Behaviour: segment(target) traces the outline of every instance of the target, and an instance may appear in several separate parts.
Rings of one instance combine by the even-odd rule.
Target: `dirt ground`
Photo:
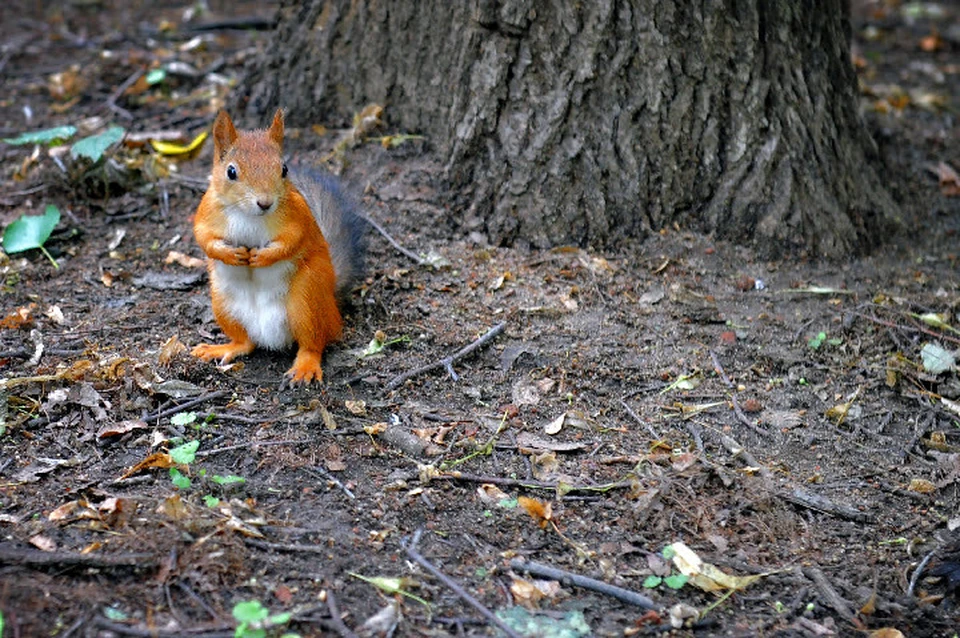
[[[854,31],[865,113],[882,151],[908,230],[875,255],[843,264],[759,261],[744,249],[676,228],[617,252],[559,249],[543,252],[489,246],[482,235],[464,233],[445,201],[428,137],[389,148],[370,142],[329,157],[350,116],[289,132],[290,155],[339,170],[364,212],[426,263],[417,263],[370,230],[366,278],[348,300],[344,339],[326,351],[323,385],[289,390],[280,385],[293,353],[256,353],[229,370],[194,360],[180,347],[218,338],[202,266],[165,262],[172,250],[200,258],[190,225],[211,162],[209,145],[190,161],[161,160],[146,149],[117,144],[95,168],[46,147],[0,145],[0,225],[56,204],[63,216],[46,247],[59,269],[37,250],[3,257],[0,347],[0,600],[5,636],[255,636],[256,626],[238,627],[236,604],[255,601],[279,616],[266,635],[499,635],[485,612],[500,613],[520,636],[895,636],[957,635],[958,595],[935,569],[959,571],[960,385],[955,368],[937,372],[921,353],[957,350],[959,198],[930,169],[941,162],[960,168],[960,20],[951,5],[856,2]],[[270,17],[271,8],[255,3],[213,4],[213,12],[184,21],[185,5],[66,3],[54,7],[2,8],[0,125],[3,138],[66,123],[96,132],[103,122],[134,131],[182,131],[186,140],[203,131],[267,36],[263,29],[196,28],[225,18]],[[679,542],[730,576],[756,578],[710,593],[683,579],[664,548]],[[651,609],[568,579],[526,573],[531,561],[647,596]],[[485,334],[479,348],[452,362],[403,380],[396,377],[451,356]],[[200,447],[173,478],[169,451],[194,440]],[[669,619],[692,609],[701,619],[673,630]],[[163,64],[168,74],[149,86],[142,70]],[[388,105],[380,134],[413,133],[391,129]],[[385,347],[365,354],[378,332]]]

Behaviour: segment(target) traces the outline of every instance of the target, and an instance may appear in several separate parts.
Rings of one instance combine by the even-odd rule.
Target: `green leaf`
[[[934,343],[925,343],[920,352],[925,371],[931,374],[937,375],[955,368],[956,364],[955,356],[949,351]]]
[[[175,487],[184,490],[191,488],[192,483],[189,477],[185,475],[179,470],[176,468],[170,468],[169,472],[170,472],[171,479]]]
[[[171,417],[171,424],[178,426],[185,426],[194,423],[197,419],[197,414],[194,412],[182,412],[176,414]]]
[[[261,622],[269,616],[269,610],[258,600],[236,603],[232,611],[233,616],[238,622],[247,623]]]
[[[103,612],[105,617],[110,620],[119,622],[127,620],[128,618],[127,614],[117,608],[108,606],[104,608]]]
[[[78,131],[75,126],[67,125],[31,132],[22,133],[14,138],[3,138],[4,142],[11,145],[42,144],[47,144],[54,145],[70,138]]]
[[[284,612],[275,614],[267,618],[266,622],[272,625],[280,625],[288,623],[292,617],[292,613],[288,612]]]
[[[223,476],[217,475],[213,475],[211,478],[212,481],[220,485],[225,485],[239,483],[245,483],[245,478],[240,476],[232,475]]]
[[[171,449],[169,453],[173,461],[178,464],[191,464],[195,459],[195,454],[199,446],[199,441],[195,440]]]
[[[816,350],[820,348],[823,343],[826,339],[826,332],[819,332],[816,336],[812,338],[808,341],[808,345],[811,349]]]
[[[207,507],[214,508],[220,504],[220,499],[211,495],[204,495],[203,498],[204,502]]]
[[[668,545],[663,548],[661,553],[663,557],[667,560],[671,560],[676,555],[676,551],[672,545]]]
[[[682,574],[674,574],[664,579],[664,584],[671,589],[678,590],[682,588],[688,581],[689,577]]]
[[[61,215],[59,209],[52,205],[47,205],[43,215],[31,216],[24,215],[10,224],[6,229],[3,236],[3,249],[10,254],[36,248],[42,248],[60,219]]]
[[[648,589],[652,589],[658,587],[662,583],[663,579],[659,576],[653,575],[648,575],[642,583],[642,587]]]
[[[125,129],[119,126],[111,126],[103,132],[97,135],[82,139],[71,146],[71,154],[74,159],[81,157],[85,157],[95,162],[99,161],[107,149],[114,144],[120,141],[125,136]]]
[[[148,86],[152,86],[162,82],[166,79],[167,73],[166,69],[162,68],[158,68],[150,71],[146,74],[145,79]]]

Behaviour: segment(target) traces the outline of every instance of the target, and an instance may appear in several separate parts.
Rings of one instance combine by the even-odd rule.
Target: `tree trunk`
[[[442,159],[464,229],[485,231],[494,243],[528,242],[535,246],[617,244],[675,224],[754,246],[766,257],[797,251],[837,258],[874,247],[898,225],[898,212],[874,171],[879,156],[858,112],[855,74],[850,61],[847,0],[825,0],[812,8],[809,3],[738,0],[696,3],[629,0],[474,0],[470,1],[284,0],[278,29],[268,52],[252,67],[237,99],[249,115],[260,117],[278,106],[287,106],[291,122],[342,121],[371,101],[384,104],[391,129],[427,134]]]

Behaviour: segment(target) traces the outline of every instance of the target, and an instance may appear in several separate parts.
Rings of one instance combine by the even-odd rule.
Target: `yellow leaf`
[[[198,135],[187,145],[176,144],[153,139],[150,140],[151,145],[157,153],[167,156],[178,157],[184,159],[190,159],[196,156],[209,135],[209,131],[205,130]]]

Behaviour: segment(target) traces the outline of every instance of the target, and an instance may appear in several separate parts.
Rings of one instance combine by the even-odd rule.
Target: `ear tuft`
[[[229,115],[225,110],[221,109],[218,113],[213,126],[213,134],[215,149],[215,156],[218,161],[222,159],[226,153],[238,138],[237,132],[232,120]]]
[[[268,132],[269,136],[278,146],[282,147],[284,132],[284,112],[282,108],[278,108],[275,114],[270,128]]]

